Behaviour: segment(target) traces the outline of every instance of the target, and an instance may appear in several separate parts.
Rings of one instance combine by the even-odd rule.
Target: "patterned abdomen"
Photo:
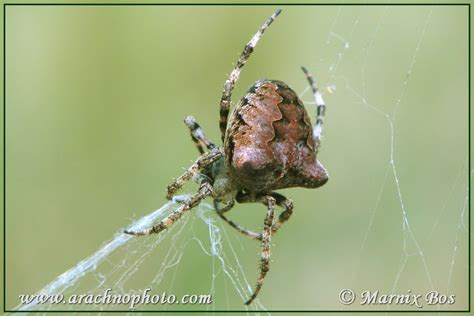
[[[324,168],[317,160],[315,154],[311,123],[303,104],[294,91],[281,81],[263,80],[255,83],[239,103],[233,112],[229,122],[224,145],[228,167],[240,190],[241,189],[262,192],[297,186],[313,188],[323,185],[327,180],[327,174]]]

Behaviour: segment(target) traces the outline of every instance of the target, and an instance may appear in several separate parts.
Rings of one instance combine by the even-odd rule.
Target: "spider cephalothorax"
[[[136,235],[148,235],[161,232],[175,222],[187,211],[198,205],[202,200],[209,196],[213,198],[217,214],[225,221],[242,233],[262,243],[260,272],[255,289],[245,304],[249,304],[257,297],[269,268],[271,237],[292,214],[293,206],[291,201],[282,195],[272,191],[290,187],[316,188],[326,183],[328,179],[327,171],[316,158],[320,144],[321,131],[325,108],[322,97],[316,86],[312,77],[304,67],[302,68],[311,86],[317,107],[316,125],[313,129],[304,105],[293,90],[284,82],[273,80],[260,80],[254,83],[235,108],[229,121],[228,117],[232,92],[241,70],[264,32],[282,10],[277,10],[257,32],[245,47],[237,63],[225,83],[220,103],[220,125],[223,148],[218,147],[208,140],[202,130],[193,117],[189,116],[184,119],[191,132],[191,137],[201,154],[200,158],[168,187],[167,198],[171,199],[177,191],[189,180],[193,177],[200,185],[198,192],[185,201],[181,201],[181,206],[171,214],[152,227],[142,231],[125,233]],[[258,202],[268,206],[262,233],[255,233],[240,226],[227,218],[224,214],[234,206],[235,201],[241,203]],[[276,204],[284,209],[277,219],[274,215]]]

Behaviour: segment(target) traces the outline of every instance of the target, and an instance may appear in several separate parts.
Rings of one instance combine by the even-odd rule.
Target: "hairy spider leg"
[[[237,63],[229,75],[225,82],[222,95],[220,101],[220,119],[219,123],[221,134],[221,138],[223,143],[224,143],[227,126],[227,122],[229,111],[231,99],[232,92],[238,79],[240,75],[241,70],[245,64],[265,31],[280,13],[282,9],[277,9],[269,18],[260,28],[246,45],[237,62]]]
[[[229,219],[222,213],[220,213],[218,212],[219,217],[232,227],[234,228],[241,233],[251,238],[251,239],[260,240],[262,239],[262,235],[249,230],[241,226],[233,221]]]
[[[241,233],[253,239],[258,240],[262,240],[262,234],[256,233],[243,227],[231,220],[226,217],[224,213],[230,210],[234,204],[234,202],[227,204],[223,209],[219,209],[217,203],[214,203],[214,206],[220,218],[232,227]],[[254,195],[246,194],[239,192],[236,197],[237,202],[242,203],[263,202],[262,197],[256,198]]]
[[[272,229],[272,234],[276,233],[283,223],[289,220],[289,219],[293,213],[293,207],[294,209],[293,203],[292,201],[281,194],[272,191],[271,196],[276,199],[276,204],[284,209],[282,213],[279,215],[278,220],[273,226]]]
[[[326,106],[323,99],[321,94],[312,76],[305,67],[300,67],[306,76],[312,90],[317,109],[317,112],[315,126],[313,130],[313,136],[315,143],[315,152],[318,153],[320,147],[322,128],[324,118],[326,109]]]
[[[261,246],[260,272],[254,291],[250,297],[245,303],[245,305],[250,305],[257,296],[261,289],[263,285],[264,279],[269,269],[270,258],[271,252],[270,253],[271,237],[274,217],[275,199],[268,195],[265,199],[267,207],[267,213],[264,222],[264,227],[262,235]]]
[[[231,202],[226,205],[222,208],[218,208],[218,204],[215,200],[214,205],[214,207],[219,217],[232,227],[236,229],[236,230],[249,237],[256,240],[261,240],[262,238],[261,234],[256,233],[245,228],[236,223],[229,219],[224,215],[224,213],[230,210],[234,205],[234,201]]]
[[[234,204],[235,206],[235,201],[233,200],[230,201],[222,207],[219,206],[219,201],[215,200],[214,201],[214,207],[217,212],[218,213],[222,214],[228,211],[233,208]]]
[[[196,121],[193,116],[187,116],[184,121],[185,123],[188,127],[190,131],[191,135],[191,137],[201,155],[205,152],[202,145],[203,145],[209,150],[211,150],[216,147],[206,136],[203,131],[199,124]]]
[[[219,148],[216,147],[207,153],[199,157],[194,164],[193,164],[180,176],[172,183],[167,187],[166,199],[171,200],[174,194],[188,181],[192,178],[192,176],[204,168],[208,166],[216,161],[222,157],[222,153]]]
[[[205,182],[201,184],[201,185],[197,193],[191,196],[187,201],[182,204],[171,214],[163,219],[157,224],[149,228],[145,229],[141,231],[124,231],[124,233],[132,235],[141,236],[149,235],[153,234],[157,234],[161,232],[166,229],[177,221],[188,211],[200,204],[201,201],[207,197],[212,194],[212,187],[209,183]]]
[[[293,213],[293,205],[292,201],[281,194],[273,192],[269,195],[274,198],[277,205],[283,208],[283,212],[279,215],[278,220],[272,227],[272,234],[276,233],[283,223],[289,220],[289,219]],[[232,208],[233,202],[231,207],[222,209],[218,209],[215,204],[216,210],[218,214],[225,222],[238,231],[243,234],[253,239],[258,240],[262,240],[262,235],[254,232],[243,227],[228,218],[223,214]],[[239,192],[236,198],[237,202],[242,203],[248,203],[261,202],[265,204],[266,197],[252,195]]]

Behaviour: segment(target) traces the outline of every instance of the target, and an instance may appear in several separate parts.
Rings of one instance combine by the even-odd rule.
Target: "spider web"
[[[340,6],[332,24],[323,51],[332,45],[340,47],[336,55],[328,60],[320,59],[320,65],[329,63],[328,76],[328,83],[338,82],[337,88],[350,95],[354,104],[374,114],[374,119],[384,122],[388,130],[389,140],[386,144],[388,151],[388,162],[380,167],[380,185],[373,207],[368,215],[369,219],[362,240],[355,277],[356,281],[352,288],[360,288],[359,293],[368,290],[372,292],[379,291],[385,294],[429,293],[431,291],[449,295],[454,293],[457,298],[457,310],[467,309],[467,286],[468,274],[467,255],[469,233],[467,228],[469,219],[467,213],[469,200],[467,151],[459,157],[455,170],[449,170],[450,176],[443,189],[438,208],[433,209],[435,220],[426,238],[416,229],[412,219],[417,211],[406,201],[403,178],[399,173],[401,163],[397,161],[397,136],[396,127],[399,122],[398,115],[400,109],[405,103],[414,104],[408,100],[413,94],[408,93],[411,79],[416,73],[427,30],[433,23],[433,11],[440,13],[440,9],[428,7],[420,11],[419,25],[413,35],[416,39],[407,48],[412,54],[407,60],[404,79],[399,81],[394,102],[379,102],[372,100],[370,91],[367,84],[368,79],[367,72],[371,60],[370,56],[377,47],[377,42],[383,37],[381,33],[390,17],[392,9],[388,6],[380,9],[379,17],[360,51],[360,81],[356,83],[349,77],[341,65],[353,43],[353,36],[358,30],[361,14],[353,14],[349,19],[353,21],[352,27],[342,31],[336,30],[344,10]],[[381,200],[388,194],[395,195],[394,208],[400,214],[399,225],[394,225],[401,230],[401,245],[391,256],[398,254],[399,260],[398,266],[386,280],[392,278],[391,286],[387,287],[391,282],[376,286],[358,285],[364,283],[361,279],[369,279],[367,272],[363,273],[362,257],[368,250],[369,241],[377,228],[375,222],[378,213],[383,212]],[[442,237],[450,240],[449,247],[442,250],[445,257],[441,259],[449,266],[443,271],[436,271],[433,254],[425,255],[425,249],[432,247],[435,234],[440,231],[440,222],[449,218],[450,229],[455,230],[455,237],[443,235]],[[438,310],[453,307],[445,304],[427,304],[425,295],[421,302],[422,308],[434,308]],[[467,107],[463,115],[456,117],[465,125],[454,133],[467,132]],[[378,308],[407,310],[406,306],[399,306],[378,304]],[[413,269],[418,270],[417,283],[410,279]],[[431,222],[431,216],[426,218],[426,224]],[[453,285],[455,273],[458,281]],[[465,107],[467,100],[463,99]],[[303,94],[309,90],[305,89]]]
[[[223,278],[229,282],[230,289],[226,287],[226,296],[233,295],[239,296],[242,300],[246,299],[247,294],[252,288],[239,262],[239,256],[243,255],[243,250],[227,233],[215,219],[212,206],[202,203],[195,211],[196,216],[185,217],[180,224],[173,227],[155,238],[136,238],[132,236],[123,234],[121,229],[112,240],[106,243],[93,255],[83,260],[38,292],[39,296],[29,303],[18,306],[18,310],[54,310],[62,308],[61,304],[51,303],[51,297],[58,295],[70,296],[76,293],[83,293],[99,295],[106,293],[106,289],[113,289],[112,295],[140,295],[147,289],[155,289],[163,287],[164,281],[166,289],[172,289],[177,272],[176,268],[180,263],[189,247],[194,247],[200,249],[204,255],[210,257],[211,267],[211,279],[209,287],[205,293],[215,296],[215,286],[218,278]],[[149,227],[179,206],[174,201],[170,201],[160,208],[134,222],[127,229],[134,231]],[[143,288],[130,290],[130,280],[139,276],[141,269],[146,269],[152,259],[153,269],[156,273],[152,278],[147,280]],[[151,303],[148,307],[144,304],[133,305],[128,302],[119,302],[114,308],[124,310],[130,309],[157,308]],[[108,309],[106,304],[98,304],[84,303],[75,305],[73,309],[91,310]],[[160,253],[160,262],[157,266],[156,257],[151,256],[163,247],[162,243],[167,240],[170,242],[164,253]],[[198,234],[193,230],[196,225],[206,226],[207,234]],[[266,309],[261,303],[257,302],[254,307],[246,310],[259,309]],[[176,196],[182,200],[189,196]],[[208,309],[212,311],[213,306],[209,304]],[[48,297],[50,301],[43,303]],[[167,309],[166,304],[162,310]],[[161,291],[158,295],[163,296]]]
[[[302,246],[286,243],[285,236],[277,235],[273,242],[274,255],[271,271],[263,291],[268,292],[249,307],[242,305],[254,287],[256,271],[248,269],[247,260],[256,259],[257,247],[219,221],[210,205],[204,203],[167,231],[158,236],[139,238],[123,235],[121,229],[95,253],[55,279],[37,293],[70,296],[77,293],[102,294],[109,288],[116,294],[139,294],[149,288],[155,294],[165,291],[178,297],[189,292],[213,295],[213,305],[137,305],[136,310],[196,309],[210,311],[224,309],[266,310],[285,309],[335,310],[344,309],[417,309],[412,306],[380,305],[376,306],[342,305],[338,299],[339,290],[350,287],[358,294],[364,291],[379,291],[386,294],[427,293],[431,291],[456,295],[456,303],[452,305],[425,305],[423,309],[444,310],[461,310],[467,308],[468,248],[469,195],[467,174],[469,174],[466,148],[467,121],[466,97],[467,77],[460,80],[457,73],[435,74],[442,84],[435,87],[424,83],[431,75],[429,68],[440,48],[450,51],[450,46],[434,46],[434,33],[449,24],[443,24],[444,19],[463,16],[442,7],[342,7],[316,8],[305,14],[318,14],[314,19],[305,19],[309,30],[324,34],[324,41],[311,39],[315,44],[312,64],[307,65],[315,75],[328,107],[323,134],[321,159],[330,172],[330,182],[317,194],[313,215],[308,215],[308,226],[301,222],[303,215],[298,215],[300,228],[290,227],[295,219],[285,226]],[[113,305],[64,305],[31,303],[17,306],[21,310],[129,309],[131,304]],[[134,221],[129,228],[135,230],[149,226],[176,208],[176,203],[169,202],[151,214]],[[288,190],[297,207],[306,199],[315,201],[306,191]],[[277,278],[270,280],[272,273],[280,275],[284,272],[296,281],[278,287]],[[301,97],[307,105],[313,104],[309,91],[300,80]],[[183,287],[188,277],[203,280],[198,288]],[[438,67],[456,62],[467,67],[466,61],[448,59],[438,59]],[[411,27],[398,30],[401,13],[406,14]],[[190,262],[195,261],[203,271],[187,271]],[[447,147],[449,155],[444,150],[432,151],[438,142]],[[446,103],[434,103],[433,93]],[[296,9],[285,9],[286,14],[295,14]],[[294,293],[286,288],[299,286]],[[293,264],[291,269],[277,267]],[[432,166],[438,159],[441,166]],[[309,109],[314,118],[315,110]],[[387,51],[392,45],[394,52]]]

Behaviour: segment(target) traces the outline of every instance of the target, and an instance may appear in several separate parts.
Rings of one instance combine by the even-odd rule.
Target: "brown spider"
[[[167,188],[167,199],[172,199],[173,195],[191,178],[195,179],[200,185],[198,192],[193,195],[171,214],[152,227],[141,231],[125,231],[125,233],[135,235],[149,235],[161,232],[181,218],[184,213],[195,207],[206,197],[212,196],[217,213],[222,219],[240,232],[262,242],[260,272],[255,289],[245,304],[249,304],[257,297],[269,268],[271,237],[292,214],[293,206],[291,201],[282,195],[272,191],[290,187],[316,188],[326,183],[328,179],[327,171],[316,158],[320,144],[320,139],[325,107],[322,97],[308,71],[302,67],[312,89],[317,107],[317,115],[314,130],[303,104],[294,91],[281,81],[269,80],[260,80],[254,83],[234,110],[228,123],[228,116],[232,92],[242,69],[264,32],[282,10],[277,10],[263,25],[246,45],[235,67],[226,80],[220,102],[220,127],[223,149],[209,141],[196,121],[190,115],[184,119],[191,132],[191,137],[201,155],[190,167]],[[224,214],[234,206],[234,201],[241,203],[259,202],[267,206],[263,230],[261,234],[250,231],[228,219]],[[283,210],[278,219],[274,219],[275,205],[282,206]]]

